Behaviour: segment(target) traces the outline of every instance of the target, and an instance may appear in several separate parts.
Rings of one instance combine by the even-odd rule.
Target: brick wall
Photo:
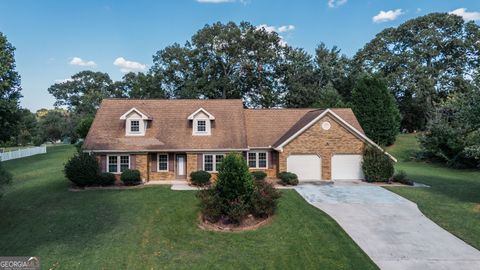
[[[284,147],[283,151],[279,155],[279,171],[287,171],[286,161],[287,157],[292,154],[315,154],[321,157],[322,167],[322,180],[331,180],[331,159],[333,154],[359,154],[363,153],[365,143],[327,115],[325,116],[312,126]],[[324,121],[328,121],[332,127],[328,130],[324,130],[321,126]]]

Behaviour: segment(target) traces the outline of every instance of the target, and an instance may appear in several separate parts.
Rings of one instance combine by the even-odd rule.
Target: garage
[[[321,158],[316,155],[290,155],[287,159],[287,171],[297,174],[299,181],[317,181],[321,180]]]
[[[351,155],[344,154],[342,155],[333,155],[332,160],[332,180],[358,180],[364,178],[362,168],[362,155],[355,155],[351,154]]]

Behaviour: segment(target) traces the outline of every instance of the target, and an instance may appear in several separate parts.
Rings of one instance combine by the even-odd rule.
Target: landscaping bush
[[[81,187],[96,184],[98,180],[99,170],[99,166],[97,160],[94,156],[87,153],[78,153],[71,158],[71,159],[67,161],[64,168],[64,172],[67,178],[76,185]]]
[[[278,174],[278,176],[282,185],[296,185],[299,183],[298,178],[298,177],[295,173],[287,172],[282,172]]]
[[[231,223],[238,224],[250,214],[256,217],[266,217],[273,214],[276,208],[278,199],[280,195],[273,187],[272,185],[263,181],[253,181],[253,177],[249,170],[246,162],[243,157],[238,154],[230,154],[226,156],[219,169],[217,181],[210,189],[199,191],[196,196],[200,201],[200,206],[203,218],[208,221],[214,223],[222,220],[223,223]],[[259,179],[264,179],[265,175],[261,178],[259,174]]]
[[[200,207],[202,210],[202,215],[204,219],[210,222],[214,223],[219,221],[222,216],[222,207],[221,200],[217,193],[214,189],[207,189],[199,191],[196,195],[200,202]]]
[[[364,173],[365,179],[368,182],[386,182],[393,176],[394,170],[393,162],[385,153],[385,152],[375,147],[368,146],[364,151],[363,158],[362,169]]]
[[[241,155],[232,153],[227,155],[218,170],[218,175],[215,187],[220,197],[227,201],[234,201],[241,197],[245,197],[248,202],[254,188],[254,183],[253,178],[249,171],[245,160]]]
[[[190,174],[191,179],[191,183],[196,186],[204,186],[210,184],[211,174],[205,171],[195,171]]]
[[[407,185],[413,185],[413,181],[412,181],[409,179],[408,178],[406,172],[402,170],[399,170],[393,177],[393,181],[401,183]]]
[[[40,146],[44,143],[44,139],[40,136],[36,136],[34,137],[32,142],[34,146]]]
[[[102,185],[103,186],[107,186],[112,185],[115,183],[116,179],[115,175],[111,173],[105,172],[106,173],[101,173],[98,178],[98,184]]]
[[[267,176],[267,174],[265,172],[261,171],[255,171],[251,173],[254,179],[258,181],[260,181],[264,180]]]
[[[280,197],[280,192],[274,188],[273,184],[263,181],[257,181],[255,184],[255,189],[253,194],[251,203],[252,209],[252,214],[256,217],[267,217],[273,215],[276,209],[277,205],[277,201]]]
[[[82,141],[78,141],[80,142],[75,143],[75,147],[77,151],[78,152],[82,152],[82,147],[84,142]]]
[[[142,182],[139,170],[131,169],[129,169],[122,172],[121,177],[121,181],[126,185],[137,185],[141,183]]]

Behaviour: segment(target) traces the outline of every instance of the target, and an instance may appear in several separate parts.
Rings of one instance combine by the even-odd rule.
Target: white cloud
[[[395,10],[383,11],[383,10],[379,12],[380,13],[376,15],[372,18],[373,22],[378,23],[384,22],[391,21],[395,20],[397,17],[403,14],[404,14],[401,9],[397,9]]]
[[[285,26],[281,26],[277,28],[277,32],[282,33],[291,31],[295,30],[295,26],[293,25],[283,25]]]
[[[459,8],[448,13],[460,16],[466,21],[475,21],[480,20],[480,12],[468,12],[467,13],[466,8]]]
[[[233,2],[236,0],[195,0],[199,3],[215,4],[226,3]]]
[[[265,24],[260,24],[262,25],[257,26],[257,29],[263,29],[268,32],[273,32],[282,33],[289,32],[295,30],[295,26],[293,25],[285,25],[278,27]]]
[[[126,60],[126,59],[122,57],[118,57],[113,63],[115,66],[119,67],[121,72],[125,73],[132,72],[139,72],[144,71],[147,67],[147,65],[132,61]]]
[[[330,8],[334,8],[338,7],[347,3],[347,0],[328,0],[328,5]]]
[[[84,60],[79,57],[73,57],[69,63],[69,64],[74,65],[90,67],[96,66],[96,64],[95,62],[90,60],[91,61]]]
[[[64,83],[69,82],[74,80],[70,78],[66,78],[68,79],[57,79],[53,81],[56,83]]]
[[[278,27],[265,24],[262,24],[256,27],[258,29],[263,29],[267,32],[272,33],[272,32],[281,33],[286,33],[295,30],[295,26],[293,25],[285,25]],[[286,46],[288,44],[287,43],[282,35],[279,35],[280,39],[280,43],[282,46]]]

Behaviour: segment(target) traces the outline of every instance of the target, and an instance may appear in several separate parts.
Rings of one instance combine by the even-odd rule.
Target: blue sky
[[[279,33],[289,45],[304,48],[311,53],[321,41],[330,46],[337,45],[346,55],[351,56],[385,27],[396,26],[409,19],[433,12],[450,12],[455,10],[466,19],[473,19],[480,24],[480,1],[444,0],[372,0],[368,1],[352,0],[306,0],[302,1],[272,0],[221,0],[109,1],[72,1],[0,0],[0,29],[16,48],[17,69],[22,77],[23,96],[21,106],[34,110],[41,108],[52,108],[54,100],[47,91],[48,87],[57,81],[61,81],[82,70],[88,69],[109,73],[113,80],[120,80],[125,71],[147,69],[152,63],[152,55],[157,51],[175,42],[183,43],[206,24],[210,24],[217,21],[226,22],[230,21],[239,22],[243,20],[248,21],[257,26],[262,25]]]

